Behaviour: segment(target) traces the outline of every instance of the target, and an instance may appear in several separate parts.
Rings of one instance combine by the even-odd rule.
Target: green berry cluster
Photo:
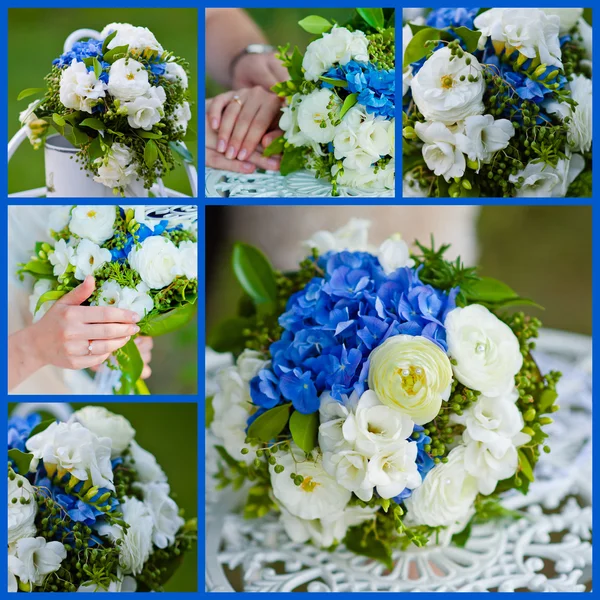
[[[368,49],[370,62],[376,64],[380,69],[391,70],[395,69],[395,37],[393,29],[388,29],[381,33],[373,33],[366,36],[369,41]]]
[[[181,303],[192,302],[197,298],[198,288],[198,279],[189,279],[183,276],[177,276],[169,286],[157,292],[154,296],[154,307],[161,312],[163,312],[182,305]]]
[[[197,238],[193,232],[183,229],[172,229],[168,231],[166,229],[161,235],[171,240],[175,245],[179,247],[182,242],[189,241],[195,243],[197,242]]]

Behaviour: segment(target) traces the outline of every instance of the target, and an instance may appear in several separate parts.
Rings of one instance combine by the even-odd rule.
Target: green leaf
[[[297,446],[307,453],[311,452],[317,444],[317,437],[319,422],[319,418],[318,413],[304,414],[296,411],[292,413],[289,423],[290,430],[293,439]]]
[[[305,148],[290,146],[284,150],[280,166],[280,173],[284,176],[296,171],[304,168],[305,164]]]
[[[30,464],[34,454],[24,453],[17,449],[12,449],[8,451],[8,456],[15,464],[16,470],[19,474],[24,475],[28,473]]]
[[[238,243],[234,245],[232,260],[232,264],[235,275],[243,289],[252,299],[256,305],[260,305],[265,304],[270,308],[274,306],[277,298],[277,287],[274,272],[270,263],[263,253],[255,247],[244,243]]]
[[[558,396],[556,390],[550,389],[544,389],[541,394],[539,400],[539,413],[545,413],[550,412],[549,410],[554,404]]]
[[[92,163],[98,158],[104,157],[104,153],[102,149],[101,140],[99,135],[89,144],[88,148],[88,152],[89,158]]]
[[[187,162],[192,163],[193,161],[193,156],[185,146],[183,146],[181,142],[177,142],[171,141],[169,144],[170,148],[179,155]]]
[[[117,59],[124,58],[127,54],[129,49],[129,45],[121,45],[123,46],[118,46],[110,50],[104,54],[103,59],[106,62],[110,64],[114,63]]]
[[[282,153],[284,149],[285,139],[282,135],[272,141],[269,145],[263,152],[263,156],[269,157],[274,155],[278,155]]]
[[[107,53],[109,44],[114,38],[117,34],[118,32],[119,31],[115,30],[105,38],[105,39],[102,46],[102,54],[104,55]]]
[[[59,299],[67,293],[66,290],[51,290],[46,292],[40,296],[36,305],[35,312],[37,312],[44,303],[48,301],[55,301]]]
[[[256,322],[255,318],[238,317],[234,317],[220,322],[215,327],[211,329],[207,339],[207,345],[217,352],[230,352],[237,355],[243,351],[247,340],[243,333],[245,329],[252,328]]]
[[[238,461],[237,461],[232,457],[229,454],[223,446],[217,445],[215,448],[221,458],[228,466],[237,470],[239,467]]]
[[[62,127],[64,127],[66,123],[65,118],[62,116],[56,113],[55,112],[52,116],[54,122],[58,125]]]
[[[406,48],[404,55],[403,67],[407,67],[412,63],[418,61],[429,53],[432,48],[424,43],[428,42],[426,41],[444,39],[445,37],[443,31],[433,28],[425,28],[418,31],[409,42]]]
[[[17,101],[19,101],[28,97],[38,94],[44,93],[46,92],[46,88],[28,88],[23,90],[19,93],[17,97]]]
[[[298,22],[299,26],[306,31],[311,34],[320,35],[329,31],[333,26],[328,20],[322,17],[314,15],[312,15],[305,18]]]
[[[79,127],[87,127],[93,129],[97,131],[102,131],[105,129],[105,125],[100,119],[91,117],[85,119],[79,123]]]
[[[258,439],[266,443],[276,438],[285,427],[288,421],[290,411],[292,407],[290,403],[277,406],[267,411],[261,415],[249,426],[247,434],[249,438]]]
[[[464,26],[454,27],[450,28],[465,42],[466,49],[469,53],[473,53],[477,50],[479,39],[481,35],[481,31],[474,31]]]
[[[26,271],[39,276],[50,275],[54,278],[53,271],[53,266],[48,262],[44,262],[36,260],[32,260],[24,265],[22,268],[23,271]]]
[[[383,29],[385,22],[382,8],[356,8],[358,13],[367,24],[376,29]]]
[[[205,399],[205,428],[208,429],[213,422],[215,413],[213,405],[213,396],[210,396]]]
[[[124,346],[123,346],[117,354],[117,360],[121,369],[122,373],[128,380],[134,384],[140,377],[143,369],[144,363],[134,339],[132,339]]]
[[[466,544],[471,535],[472,527],[472,520],[470,520],[463,530],[457,533],[452,536],[452,543],[456,546],[463,548]]]
[[[90,138],[84,131],[77,127],[73,126],[72,128],[72,132],[70,136],[68,136],[70,141],[76,146],[81,146],[88,143]]]
[[[349,529],[344,539],[344,543],[347,549],[359,555],[366,556],[382,562],[389,570],[393,570],[392,550],[390,546],[377,539],[372,533],[364,537],[364,532],[362,526],[357,526]]]
[[[345,80],[337,79],[328,77],[320,76],[319,79],[333,86],[343,88],[347,88],[349,83]]]
[[[158,159],[158,149],[156,143],[152,140],[148,140],[145,145],[144,154],[144,160],[149,169],[153,169]]]
[[[526,454],[525,449],[519,447],[518,451],[519,463],[519,468],[522,473],[530,482],[534,482],[534,475],[532,466]]]
[[[469,284],[465,291],[467,298],[477,301],[492,302],[496,302],[510,298],[515,298],[519,296],[506,284],[496,279],[488,277],[481,277],[479,280]]]
[[[138,130],[140,131],[136,131],[137,135],[142,138],[147,139],[160,139],[164,136],[160,133],[154,133],[150,131]]]
[[[289,75],[292,80],[304,80],[302,65],[303,59],[303,55],[296,45],[292,54],[290,58],[290,63],[288,67],[288,71]]]
[[[155,337],[169,333],[182,327],[188,323],[193,317],[196,311],[196,302],[185,304],[169,311],[149,318],[140,327],[140,334]]]
[[[56,419],[52,418],[48,419],[41,422],[33,428],[28,437],[28,439],[29,439],[38,434],[44,431],[52,424],[56,422]]]
[[[358,101],[358,95],[355,93],[351,93],[353,94],[348,95],[345,100],[340,111],[340,119],[342,119],[345,115]]]

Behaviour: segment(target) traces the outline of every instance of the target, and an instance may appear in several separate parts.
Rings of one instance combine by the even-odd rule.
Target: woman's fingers
[[[248,161],[231,160],[226,158],[225,156],[212,149],[206,148],[205,153],[205,158],[206,166],[216,169],[220,169],[242,173],[249,174],[253,173],[256,169],[255,165]]]
[[[235,93],[233,92],[226,92],[213,98],[209,104],[207,110],[207,119],[210,126],[215,131],[219,129],[221,118],[223,111],[232,98]]]
[[[230,159],[234,157],[228,147],[228,144],[234,127],[243,107],[242,101],[238,99],[239,100],[232,99],[227,105],[223,113],[218,134],[217,151],[225,154],[226,158]]]
[[[151,375],[152,372],[149,366],[146,364],[143,369],[141,375],[141,379],[146,380],[144,379],[148,379]]]
[[[71,368],[77,370],[85,369],[94,367],[99,365],[106,361],[110,356],[110,354],[106,354],[102,355],[92,355],[80,356],[73,358]]]
[[[254,152],[250,157],[250,162],[262,169],[274,171],[279,170],[280,166],[281,156],[276,156],[266,157],[258,152]]]
[[[140,319],[139,315],[132,311],[120,309],[112,307],[76,307],[71,309],[81,315],[81,322],[90,324],[91,323],[137,323]]]
[[[249,132],[261,127],[260,123],[257,123],[257,118],[262,108],[261,95],[257,94],[253,94],[248,96],[246,101],[238,117],[233,130],[226,155],[226,157],[231,159],[236,158],[243,160],[249,156],[254,149],[242,148],[242,144]]]
[[[82,327],[78,330],[75,339],[94,340],[111,340],[134,335],[140,331],[139,326],[131,324],[109,323],[107,324],[89,324]]]
[[[111,339],[80,340],[76,342],[72,342],[69,348],[69,352],[75,356],[99,356],[112,353],[125,345],[130,340],[130,336]]]
[[[241,149],[238,155],[238,159],[242,160],[253,153],[256,149],[264,135],[268,130],[275,116],[280,112],[281,106],[279,99],[275,96],[270,96],[260,107],[241,145]]]
[[[266,149],[274,140],[283,135],[283,131],[279,129],[274,130],[269,132],[264,135],[262,139],[261,144]]]

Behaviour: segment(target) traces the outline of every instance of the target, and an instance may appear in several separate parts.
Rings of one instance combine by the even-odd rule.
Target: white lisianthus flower
[[[321,459],[317,456],[306,458],[305,453],[293,445],[290,452],[278,456],[278,463],[284,466],[284,472],[275,474],[274,465],[269,467],[274,497],[280,505],[294,516],[307,520],[322,519],[335,516],[345,508],[351,497],[351,492],[337,483],[335,479],[325,471]],[[296,486],[289,476],[293,472],[304,477],[303,485]]]
[[[565,197],[570,185],[585,168],[585,159],[579,154],[570,154],[569,150],[566,159],[559,159],[555,167],[543,162],[529,162],[524,169],[508,177],[511,183],[521,183],[520,188],[515,191],[515,197]]]
[[[97,298],[97,306],[113,306],[118,307],[119,301],[120,303],[123,288],[116,282],[107,280],[103,282],[102,286],[100,288],[100,292]]]
[[[494,120],[493,116],[488,114],[471,116],[466,118],[464,124],[464,133],[456,133],[456,139],[457,147],[473,161],[480,161],[484,163],[489,163],[496,152],[507,147],[510,139],[514,136],[515,130],[513,125],[508,119],[500,119]]]
[[[96,78],[94,71],[89,71],[83,62],[79,62],[74,59],[69,67],[63,70],[61,74],[59,93],[61,103],[67,108],[91,113],[94,106],[98,103],[100,99],[105,97],[106,84],[100,80]]]
[[[166,482],[168,478],[158,463],[154,455],[139,446],[135,440],[130,443],[128,455],[125,458],[125,463],[136,470],[139,482],[143,483]]]
[[[337,118],[341,105],[341,100],[333,93],[327,89],[320,89],[312,92],[304,97],[298,108],[298,124],[301,132],[305,134],[310,140],[320,143],[327,143],[332,141],[335,135],[336,127],[331,117]]]
[[[192,117],[189,102],[185,101],[181,104],[176,105],[171,116],[173,124],[175,128],[181,130],[184,135],[187,131],[188,124]]]
[[[404,441],[396,444],[391,448],[382,449],[369,460],[368,473],[370,483],[375,486],[378,494],[385,499],[393,498],[402,492],[405,488],[414,489],[421,485],[422,480],[416,464],[418,448],[416,443],[411,443]]]
[[[414,265],[414,261],[410,256],[410,252],[408,246],[399,233],[393,235],[382,243],[377,254],[379,262],[387,276],[400,268],[407,267],[412,268]]]
[[[93,177],[94,181],[102,184],[110,188],[123,188],[134,181],[136,177],[136,163],[132,152],[126,145],[116,142],[112,144],[108,153],[103,157],[98,157],[94,162],[99,174]]]
[[[134,288],[126,287],[122,289],[119,302],[117,308],[128,310],[135,312],[141,319],[154,308],[154,302],[149,293],[149,287],[144,283],[142,282]]]
[[[32,293],[29,297],[29,308],[30,312],[33,316],[33,323],[38,322],[50,309],[55,303],[55,301],[48,301],[43,303],[37,311],[36,310],[37,304],[41,296],[52,289],[52,282],[47,279],[40,279],[34,284]]]
[[[58,570],[61,566],[63,560],[68,556],[63,544],[58,541],[47,542],[43,536],[35,537],[21,538],[16,542],[15,553],[10,561],[10,570],[22,583],[40,586],[44,583],[46,576]]]
[[[455,177],[462,177],[466,168],[466,161],[463,153],[458,146],[457,136],[441,122],[415,123],[415,130],[418,136],[424,143],[422,149],[423,157],[429,169],[433,171],[436,176],[443,176],[445,180],[449,181]]]
[[[309,249],[316,248],[321,255],[331,251],[337,252],[346,250],[351,252],[358,251],[369,251],[371,247],[368,243],[368,230],[371,224],[370,220],[355,218],[351,218],[348,223],[334,232],[324,231],[324,230],[316,232],[310,239],[303,242],[303,246]]]
[[[381,157],[378,155],[372,154],[359,147],[353,151],[349,152],[343,160],[343,165],[345,170],[353,171],[357,172],[357,175],[366,171],[372,171],[371,166]],[[358,180],[354,183],[358,186]]]
[[[560,29],[559,33],[563,35],[571,31],[583,14],[583,8],[543,8],[541,9],[546,15],[550,16],[554,15],[558,17],[560,21]]]
[[[76,251],[71,260],[71,264],[76,267],[74,275],[76,279],[83,281],[88,275],[92,275],[106,263],[111,261],[112,256],[109,250],[101,247],[88,239],[82,239],[77,246]]]
[[[333,139],[334,153],[335,158],[339,160],[344,158],[357,149],[358,145],[358,137],[355,129],[349,126],[347,122],[344,119],[341,124],[337,127],[335,135]]]
[[[116,211],[115,206],[80,206],[73,207],[70,225],[71,232],[82,238],[86,238],[91,241],[97,244],[102,244],[113,236],[113,229],[116,218]]]
[[[117,33],[107,46],[109,50],[121,46],[127,45],[132,53],[139,54],[149,51],[161,54],[163,49],[152,32],[148,28],[135,26],[125,23],[111,23],[104,28],[100,36],[104,39],[112,32],[116,31]]]
[[[178,264],[175,268],[178,274],[182,274],[189,279],[197,279],[198,276],[197,271],[198,265],[197,260],[197,244],[188,240],[180,243],[179,248],[179,259]]]
[[[111,441],[111,458],[115,458],[119,456],[127,449],[134,437],[136,432],[129,421],[125,417],[111,412],[104,407],[89,405],[73,413],[69,422],[77,422],[101,438],[109,438]]]
[[[461,308],[456,308],[448,313],[445,320],[448,353],[454,361],[452,368],[457,379],[468,388],[478,391],[488,396],[497,397],[509,393],[514,386],[514,378],[522,367],[523,359],[518,340],[511,328],[482,305],[474,304]]]
[[[432,56],[428,58],[411,82],[412,95],[416,105],[427,120],[450,125],[462,120],[469,116],[482,114],[485,110],[482,100],[485,89],[481,66],[474,56],[465,52],[463,57],[450,60],[451,52],[449,48],[445,47],[434,52]],[[476,81],[469,81],[469,75],[476,77]],[[470,59],[470,65],[465,62]],[[466,77],[461,82],[461,76]]]
[[[35,523],[35,517],[37,513],[37,504],[34,493],[34,490],[29,481],[21,475],[16,474],[14,479],[8,478],[8,545],[22,538],[26,538],[34,536],[37,530]],[[24,504],[20,501],[22,497]]]
[[[389,338],[371,352],[368,382],[369,388],[375,392],[382,403],[409,416],[417,425],[422,425],[432,420],[439,412],[442,402],[449,398],[452,380],[452,368],[447,355],[433,342],[421,336],[397,335]]]
[[[410,497],[404,501],[412,522],[432,527],[443,526],[451,526],[464,521],[473,510],[473,505],[478,492],[476,479],[467,473],[464,466],[465,446],[458,446],[451,451],[448,456],[448,462],[437,465],[429,472],[421,485],[414,490]]]
[[[343,428],[346,421],[351,414],[351,408],[358,403],[358,396],[354,391],[348,402],[341,403],[334,399],[329,392],[324,392],[320,397],[320,406],[319,410],[320,422],[318,435],[319,447],[324,452],[335,452],[343,449],[347,447],[348,443],[344,436]]]
[[[175,279],[174,268],[178,265],[179,255],[179,250],[172,241],[167,238],[160,236],[151,236],[142,242],[139,248],[134,247],[128,255],[128,260],[131,268],[138,272],[143,282],[151,289],[160,289],[166,287]]]
[[[357,136],[358,146],[365,152],[378,158],[390,154],[390,138],[388,132],[391,122],[383,119],[370,119],[363,122],[360,126],[357,132]]]
[[[362,501],[369,501],[373,495],[373,484],[370,480],[368,475],[369,461],[367,457],[359,451],[352,450],[348,444],[347,448],[337,452],[324,452],[323,457],[323,466],[326,472],[335,478],[338,484],[357,495]]]
[[[108,89],[109,93],[115,98],[123,102],[128,102],[133,101],[147,93],[151,87],[148,77],[148,72],[142,63],[130,58],[121,58],[113,63],[109,72]]]
[[[64,239],[60,239],[55,245],[53,253],[49,254],[48,258],[53,267],[53,274],[58,278],[62,277],[69,266],[75,252],[74,248],[68,245]]]
[[[281,110],[282,113],[279,122],[279,127],[284,133],[284,138],[291,144],[295,146],[303,146],[310,143],[308,136],[301,131],[298,122],[298,109],[302,101],[303,96],[300,94],[294,94],[289,102],[289,106],[284,106]]]
[[[163,106],[166,100],[166,95],[163,87],[151,87],[144,95],[136,97],[133,101],[122,103],[123,108],[127,110],[127,117],[129,125],[135,129],[142,129],[149,132],[155,124],[159,122],[164,115]]]
[[[184,89],[188,89],[188,76],[185,70],[182,66],[175,62],[170,61],[166,63],[166,67],[164,75],[163,74],[164,78],[171,82],[178,81]]]
[[[170,491],[169,484],[156,482],[154,483],[136,485],[137,489],[141,490],[144,502],[150,513],[153,519],[152,540],[157,547],[163,549],[173,544],[177,533],[184,524],[184,519],[179,516],[179,508],[173,499],[169,497]]]
[[[41,432],[29,438],[26,443],[27,451],[33,454],[31,468],[35,470],[41,459],[50,478],[57,471],[63,474],[67,473],[81,481],[91,480],[93,485],[114,491],[113,474],[111,463],[111,437],[99,437],[91,431],[78,423],[55,422]]]
[[[63,230],[69,223],[71,218],[71,205],[65,205],[54,208],[51,212],[49,216],[49,229],[55,232],[59,232]]]

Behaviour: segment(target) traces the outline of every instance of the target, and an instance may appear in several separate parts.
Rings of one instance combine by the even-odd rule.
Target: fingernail
[[[211,122],[212,128],[216,130],[218,127],[219,123],[217,119],[215,118],[213,118]]]
[[[140,327],[138,326],[134,326],[133,331],[134,333],[138,333],[140,331]]]
[[[230,146],[227,150],[225,157],[229,159],[233,159],[234,158],[236,153],[236,149],[232,146]]]
[[[239,153],[237,158],[239,159],[237,160],[243,160],[245,159],[247,155],[247,151],[246,149],[242,149]]]
[[[135,324],[136,323],[140,321],[140,319],[139,315],[135,314],[132,316],[132,320]]]
[[[126,341],[127,343],[131,338],[131,336],[127,336]]]
[[[270,169],[274,170],[278,169],[279,165],[279,162],[275,159],[269,158],[267,161],[267,165],[268,165]]]
[[[242,168],[246,171],[250,172],[254,170],[254,166],[253,164],[248,162],[244,162],[243,164],[242,162]]]
[[[217,146],[217,151],[221,153],[222,153],[225,151],[226,147],[226,142],[223,140],[219,140]]]

